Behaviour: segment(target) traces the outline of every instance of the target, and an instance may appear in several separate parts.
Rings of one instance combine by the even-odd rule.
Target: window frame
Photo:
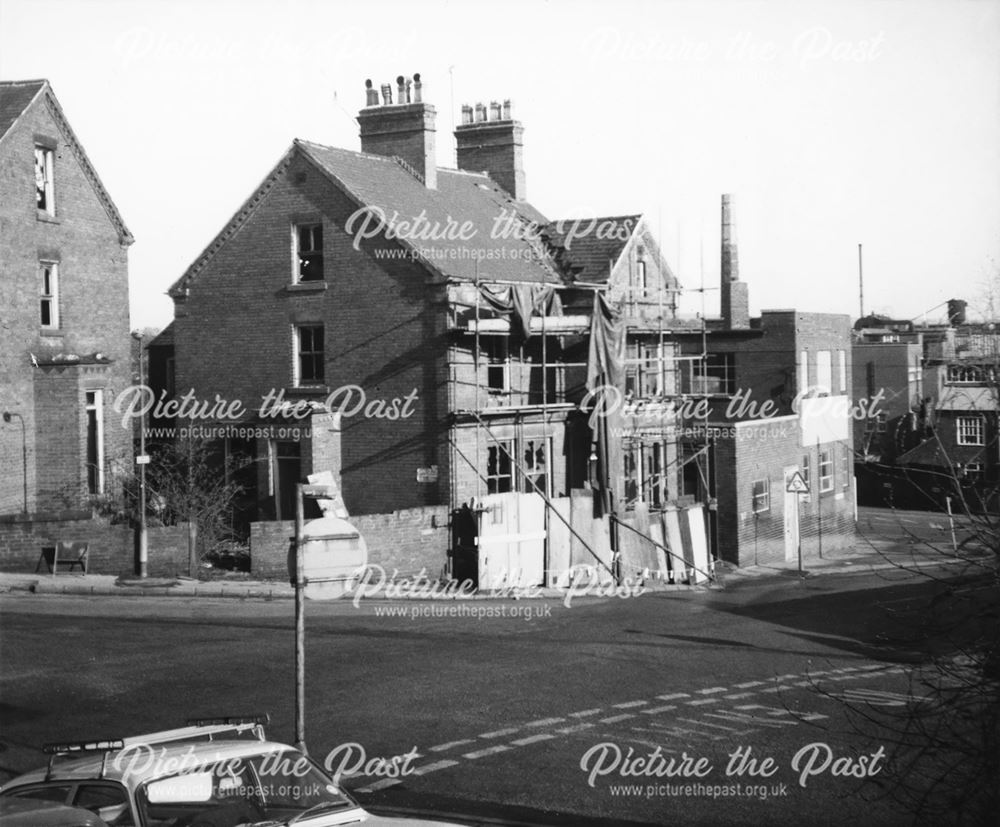
[[[39,259],[39,321],[40,327],[46,330],[60,330],[61,320],[59,296],[59,262],[54,260]],[[43,319],[47,308],[50,320],[47,324]]]
[[[817,469],[818,489],[820,494],[824,494],[832,492],[835,487],[835,474],[834,459],[829,448],[825,450],[819,448],[818,453]]]
[[[508,440],[500,439],[487,447],[486,471],[484,477],[486,484],[487,494],[506,493],[516,491],[516,467],[513,459],[515,450],[514,440]],[[507,480],[506,488],[502,486],[502,480]]]
[[[294,356],[294,387],[308,387],[325,386],[325,325],[321,323],[302,323],[294,326],[293,346],[295,351]],[[318,331],[320,336],[319,349],[315,349],[315,341],[310,343],[313,349],[303,350],[303,332],[308,331]],[[314,375],[316,364],[312,365],[314,369],[307,378],[305,370],[305,358],[315,359],[318,354],[318,376]]]
[[[87,490],[90,495],[101,495],[105,493],[105,463],[106,465],[104,430],[104,401],[102,389],[91,389],[84,392],[87,441],[85,462]],[[94,462],[91,462],[91,444],[90,421],[92,413],[94,421]]]
[[[960,416],[956,418],[955,432],[956,434],[956,444],[962,446],[973,446],[978,447],[985,446],[985,422],[983,416]],[[974,428],[969,428],[968,425],[974,425]]]
[[[771,500],[770,479],[766,477],[751,481],[751,510],[753,514],[757,515],[770,512],[771,508]]]
[[[306,221],[293,224],[292,229],[293,257],[293,284],[312,284],[326,281],[325,262],[325,235],[322,221]],[[307,250],[303,250],[303,235],[305,231],[309,233],[310,246]],[[311,274],[304,273],[305,268],[315,265],[315,273]],[[317,231],[319,236],[318,249],[316,245],[316,237]]]
[[[37,211],[54,218],[56,214],[55,201],[55,147],[36,141],[34,147],[35,197],[35,203]],[[41,179],[39,175],[39,165],[41,155]],[[38,203],[44,198],[44,204]]]

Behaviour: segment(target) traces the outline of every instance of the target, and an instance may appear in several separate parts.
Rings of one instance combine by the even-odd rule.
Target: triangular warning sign
[[[809,487],[799,471],[796,471],[788,480],[786,484],[786,491],[792,493],[804,494],[809,492]]]

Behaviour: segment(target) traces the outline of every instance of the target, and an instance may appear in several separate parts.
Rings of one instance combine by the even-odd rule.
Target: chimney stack
[[[967,302],[959,299],[950,299],[947,303],[947,312],[949,324],[953,326],[962,325],[966,323],[966,314]]]
[[[721,286],[721,315],[726,329],[746,329],[750,327],[748,286],[739,279],[738,253],[732,214],[732,195],[723,193],[721,209],[721,265],[720,270]]]
[[[382,104],[370,80],[366,81],[366,107],[359,112],[358,121],[360,126],[361,150],[366,153],[399,158],[419,174],[428,189],[436,189],[435,124],[436,108],[422,101],[422,82],[419,74],[415,74],[412,80],[401,75],[396,78],[397,102],[393,104],[391,84],[381,84]]]
[[[526,197],[525,175],[523,167],[523,128],[520,122],[512,119],[510,99],[491,102],[489,108],[481,102],[472,107],[467,104],[462,106],[462,121],[455,131],[457,146],[457,164],[459,169],[470,172],[485,172],[517,201],[524,201]]]

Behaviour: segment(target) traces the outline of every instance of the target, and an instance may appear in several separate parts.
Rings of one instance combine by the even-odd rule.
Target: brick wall
[[[44,95],[31,106],[6,135],[0,151],[0,227],[0,266],[4,279],[4,324],[0,326],[0,405],[25,417],[30,512],[81,504],[85,495],[84,480],[85,389],[102,389],[105,395],[104,422],[105,456],[109,464],[119,461],[131,465],[131,430],[122,429],[110,403],[131,381],[127,267],[127,249],[77,156],[70,139]],[[46,399],[51,388],[42,391],[43,404],[61,410],[58,444],[36,412],[35,382],[39,369],[32,365],[31,357],[41,360],[60,352],[84,355],[102,352],[111,363],[86,386],[79,367],[77,381],[67,383],[59,400]],[[0,476],[0,515],[23,509],[22,444],[20,422],[0,425],[0,468],[18,469]],[[41,215],[35,205],[34,150],[36,139],[54,143],[55,218]],[[41,329],[39,306],[39,260],[58,262],[59,330]]]
[[[342,419],[341,463],[344,497],[351,513],[382,513],[391,509],[446,503],[448,494],[448,454],[442,450],[446,431],[445,313],[419,264],[404,260],[378,260],[366,249],[357,250],[343,227],[356,206],[306,160],[296,154],[241,229],[226,242],[190,283],[190,296],[176,308],[175,332],[178,393],[193,389],[198,399],[241,399],[248,410],[257,412],[262,397],[272,389],[290,389],[293,382],[294,324],[315,322],[325,324],[325,382],[328,392],[349,384],[362,387],[367,402],[403,400],[416,390],[412,416],[402,420],[366,416],[364,409]],[[325,282],[292,288],[292,224],[316,221],[323,225]],[[439,483],[415,484],[418,467],[439,467]],[[326,392],[311,397],[324,402]]]
[[[30,519],[13,516],[0,518],[0,570],[10,572],[34,572],[43,546],[53,545],[59,540],[89,542],[88,571],[95,574],[132,574],[135,570],[135,551],[134,530],[130,527],[110,524],[107,520],[70,512],[45,516],[34,516]],[[148,532],[148,573],[152,576],[170,576],[187,573],[187,526],[182,525],[167,527],[149,527]],[[42,572],[48,573],[43,564]]]
[[[448,506],[434,506],[399,511],[383,514],[352,515],[349,520],[367,542],[369,563],[382,566],[390,577],[397,569],[399,576],[413,576],[425,570],[428,576],[435,578],[442,574],[447,561],[447,552],[450,543]],[[285,579],[289,577],[289,544],[294,535],[294,521],[252,522],[250,529],[251,570],[255,577]]]

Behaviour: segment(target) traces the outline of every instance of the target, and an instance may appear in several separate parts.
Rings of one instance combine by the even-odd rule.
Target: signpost
[[[796,511],[800,512],[800,499],[801,495],[809,493],[809,487],[799,471],[795,471],[788,479],[786,485],[787,492],[796,494]],[[801,520],[797,518],[796,523],[798,566],[800,579],[803,575],[801,539]]]
[[[331,499],[339,494],[335,486],[297,484],[296,489],[296,503],[294,549],[295,553],[295,664],[296,682],[295,705],[295,747],[307,754],[305,738],[305,624],[304,593],[305,581],[303,556],[304,498],[323,499]]]

